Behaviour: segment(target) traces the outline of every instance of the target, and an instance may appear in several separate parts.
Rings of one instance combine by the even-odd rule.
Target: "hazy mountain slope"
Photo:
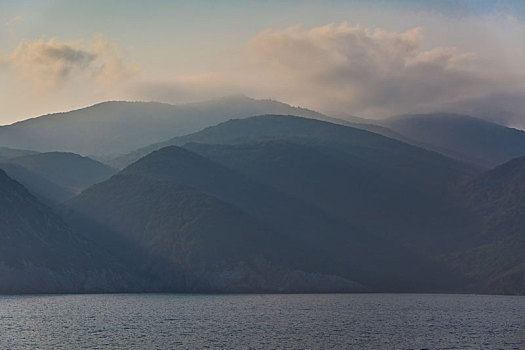
[[[187,146],[193,150],[257,179],[257,180],[303,200],[341,219],[383,235],[395,237],[404,243],[414,245],[421,249],[453,248],[467,243],[457,239],[447,240],[443,236],[452,237],[458,232],[462,232],[462,236],[467,236],[470,218],[457,210],[451,199],[444,195],[450,184],[476,171],[469,166],[435,153],[366,131],[311,119],[289,116],[267,115],[226,122],[190,135],[172,139],[168,143],[183,145],[188,142],[214,144],[247,144],[238,147],[228,146]],[[381,220],[376,219],[379,212]],[[287,142],[272,142],[276,140]]]
[[[419,248],[434,249],[449,244],[467,244],[456,239],[450,240],[443,239],[443,235],[452,236],[470,223],[469,218],[454,210],[456,206],[444,194],[450,183],[473,173],[471,168],[440,155],[365,131],[308,119],[285,116],[261,116],[242,120],[233,120],[188,136],[174,139],[174,143],[183,144],[190,141],[205,143],[249,143],[238,147],[188,147],[226,165],[248,174],[267,184],[317,205],[341,218],[347,218],[356,224],[376,232],[395,235],[404,242],[419,243]],[[288,143],[260,142],[256,145],[250,145],[255,139],[272,141],[276,139],[284,140]]]
[[[137,289],[130,274],[102,248],[83,238],[74,234],[64,222],[46,206],[37,201],[23,186],[8,177],[4,172],[0,170],[0,235],[2,242],[0,246],[0,293],[26,293],[75,292],[133,290]]]
[[[119,174],[107,181],[88,189],[69,203],[71,208],[100,222],[141,246],[152,256],[159,256],[165,259],[182,278],[165,274],[164,278],[178,282],[177,291],[197,291],[228,292],[257,291],[352,291],[364,289],[359,284],[340,277],[304,272],[295,269],[297,255],[290,253],[294,247],[284,237],[280,237],[242,211],[214,197],[171,181],[159,180],[134,174]]]
[[[216,225],[215,235],[224,236],[222,244],[229,244],[229,231],[237,225],[236,216],[242,217],[248,214],[276,234],[267,241],[267,251],[275,255],[270,261],[281,261],[285,269],[298,270],[311,274],[334,275],[358,282],[376,290],[424,290],[430,288],[450,288],[457,282],[450,273],[400,247],[396,242],[386,239],[379,239],[369,232],[358,229],[350,223],[326,214],[319,208],[303,203],[269,187],[262,185],[239,173],[219,165],[193,153],[176,147],[168,147],[147,156],[104,183],[92,187],[70,202],[70,207],[85,213],[101,222],[124,222],[124,226],[117,229],[122,232],[131,232],[134,225],[127,226],[126,221],[132,220],[149,221],[140,217],[154,216],[162,230],[154,231],[142,224],[141,234],[149,240],[155,240],[158,235],[170,237],[178,233],[187,224],[175,226],[170,217],[180,215],[167,212],[156,214],[163,206],[181,203],[177,190],[171,191],[166,188],[157,190],[158,182],[186,187],[201,195],[210,196],[241,209],[237,214],[232,215],[228,225]],[[182,222],[198,223],[203,219],[198,217],[199,210],[182,218]],[[160,198],[159,203],[143,207],[143,203],[153,203],[149,193],[170,193]],[[322,286],[318,281],[312,285],[302,281],[308,291]],[[122,184],[130,179],[141,179],[142,183],[127,186]],[[196,199],[189,199],[185,206],[202,208],[202,204],[195,204]],[[113,214],[117,209],[125,212]],[[251,250],[246,245],[242,250]],[[265,257],[272,256],[266,252]]]
[[[56,184],[47,179],[43,176],[36,173],[20,165],[6,162],[7,163],[0,163],[0,169],[4,170],[7,174],[7,175],[23,185],[40,200],[46,203],[53,204],[61,202],[74,196],[75,192],[64,187]]]
[[[477,176],[463,183],[458,189],[461,200],[466,207],[478,216],[480,223],[479,233],[481,241],[478,245],[447,257],[456,266],[472,276],[483,279],[487,290],[491,292],[525,294],[525,156],[512,160],[485,173]]]
[[[399,116],[388,119],[382,124],[388,128],[420,143],[426,147],[455,158],[473,162],[489,168],[503,163],[513,158],[525,155],[525,132],[520,130],[510,128],[484,120],[463,115],[440,113],[442,114],[411,115]]]
[[[438,184],[425,184],[425,179],[406,179],[404,173],[398,174],[388,169],[387,165],[372,162],[323,147],[284,141],[263,141],[265,142],[235,145],[219,145],[187,144],[186,147],[234,169],[241,171],[266,184],[308,203],[345,221],[386,238],[394,239],[417,252],[434,252],[455,248],[467,244],[458,238],[467,234],[469,220],[446,194],[434,192]],[[423,166],[414,162],[414,167]],[[442,183],[441,190],[447,187]]]
[[[241,118],[253,115],[268,113],[287,113],[310,117],[323,116],[315,112],[270,100],[256,100],[243,96],[235,96],[206,102],[174,105],[151,102],[105,102],[89,107],[64,113],[51,114],[19,122],[11,125],[0,127],[0,146],[19,148],[41,151],[66,151],[105,159],[130,152],[138,148],[176,136],[187,134],[232,118]]]
[[[172,139],[168,143],[176,145],[183,145],[187,143],[230,144],[248,143],[254,141],[281,139],[323,148],[358,158],[367,162],[379,164],[400,175],[399,180],[412,184],[416,178],[418,183],[433,184],[443,184],[467,174],[472,174],[480,171],[466,164],[451,159],[434,152],[429,151],[367,131],[320,121],[292,116],[274,115],[266,115],[237,120],[232,120],[203,130],[196,133]]]
[[[506,163],[466,181],[463,186],[462,190],[470,207],[476,210],[484,218],[490,237],[500,237],[511,234],[525,232],[525,188],[525,157],[521,157],[512,160]]]
[[[38,153],[38,152],[26,150],[15,149],[4,147],[0,147],[0,161],[4,161],[13,158],[28,155],[30,155]]]
[[[92,185],[108,178],[114,174],[116,170],[95,160],[72,153],[58,152],[49,152],[19,157],[8,160],[9,163],[22,167],[44,180],[64,189],[68,193],[75,194]],[[17,177],[17,173],[13,172],[13,176],[19,181],[28,187],[36,187],[40,193],[43,189],[41,185],[37,183],[40,179],[35,179],[34,182],[28,177]]]
[[[197,132],[196,135],[177,137],[161,142],[152,144],[138,149],[118,157],[108,162],[113,166],[121,169],[129,165],[144,156],[154,151],[170,145],[181,145],[187,142],[199,142],[193,138],[195,137],[200,137],[201,133]],[[368,131],[374,133],[410,144],[415,144],[416,142],[407,138],[400,134],[379,125],[355,123],[335,118],[328,117],[321,115],[310,118],[313,119],[329,122],[327,123],[335,124]],[[228,141],[225,142],[242,142],[251,138],[250,137],[246,137],[241,134],[233,134],[229,136],[224,135]],[[267,134],[261,137],[269,137]],[[204,130],[204,135],[207,135]]]

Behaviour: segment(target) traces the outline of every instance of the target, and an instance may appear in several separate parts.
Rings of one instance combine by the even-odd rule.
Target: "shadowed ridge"
[[[390,118],[383,122],[385,126],[409,138],[419,142],[426,147],[455,158],[476,163],[485,167],[493,167],[508,161],[513,158],[525,155],[525,131],[514,129],[485,120],[465,115],[446,113],[429,114],[405,115]]]
[[[482,290],[491,293],[518,294],[525,295],[525,215],[525,157],[519,157],[484,173],[467,180],[457,187],[458,197],[462,204],[478,217],[478,238],[469,249],[462,250],[446,256],[444,260],[466,274],[480,280]]]
[[[4,171],[0,169],[0,235],[2,242],[0,246],[0,293],[76,293],[80,292],[136,290],[140,287],[133,278],[131,273],[120,265],[104,248],[85,238],[74,233],[64,221],[48,207],[41,203],[20,184],[9,178]]]
[[[87,157],[83,157],[77,154],[60,152],[50,152],[22,156],[10,159],[0,163],[0,167],[7,171],[9,175],[24,185],[45,202],[50,203],[59,203],[72,197],[84,189],[96,183],[103,181],[113,175],[116,171],[108,166]]]
[[[194,132],[206,127],[234,118],[240,118],[267,113],[286,113],[303,115],[309,117],[323,117],[319,113],[268,100],[257,100],[245,97],[230,97],[210,101],[173,105],[155,102],[104,102],[85,108],[73,111],[42,116],[0,127],[0,146],[32,150],[44,152],[61,151],[93,156],[98,159],[108,159],[169,138]]]
[[[242,217],[248,216],[274,232],[269,240],[257,247],[258,254],[282,268],[312,273],[335,276],[357,282],[376,290],[420,290],[434,284],[449,289],[451,280],[444,282],[450,275],[424,259],[400,247],[394,240],[380,239],[373,234],[326,213],[322,209],[283,192],[254,180],[238,171],[219,164],[207,158],[176,146],[170,146],[154,152],[134,163],[106,182],[93,186],[68,203],[72,208],[111,225],[124,234],[134,232],[148,247],[160,237],[170,240],[185,234],[185,228],[197,228],[204,224],[198,210],[190,214],[178,214],[185,208],[205,208],[198,198],[215,198],[217,207],[212,212],[225,205],[235,208],[239,214],[227,214],[231,226],[215,224],[217,237],[222,237],[217,249],[227,251],[229,246],[242,246],[244,241],[232,242],[231,230]],[[174,261],[179,261],[181,255],[192,254],[190,248],[186,253],[174,252]],[[199,244],[209,245],[214,235],[207,235]],[[265,267],[265,276],[280,280]],[[304,290],[315,290],[321,286],[315,283]],[[249,252],[254,247],[238,248]],[[431,282],[427,278],[431,270],[433,277]],[[199,235],[200,229],[187,236]],[[206,219],[209,223],[214,221],[213,216]],[[194,275],[197,271],[190,268],[190,274]],[[171,244],[153,245],[163,247]]]

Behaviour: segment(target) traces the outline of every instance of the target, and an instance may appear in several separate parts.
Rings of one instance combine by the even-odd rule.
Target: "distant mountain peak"
[[[474,163],[486,167],[493,167],[503,163],[513,158],[525,155],[525,132],[517,129],[511,128],[486,120],[463,114],[445,113],[432,113],[428,114],[418,114],[404,115],[392,117],[384,121],[383,125],[400,134],[419,143],[424,147],[458,159]]]
[[[108,101],[72,111],[45,115],[0,127],[0,146],[41,152],[58,151],[72,152],[83,155],[91,155],[99,159],[111,159],[149,145],[167,140],[171,138],[191,133],[233,118],[241,118],[268,113],[281,114],[293,114],[316,119],[329,118],[317,112],[271,100],[257,100],[244,95],[231,95],[214,100],[173,105],[159,102],[117,101]]]

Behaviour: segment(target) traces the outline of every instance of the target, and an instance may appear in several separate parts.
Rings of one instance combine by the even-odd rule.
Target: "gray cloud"
[[[72,80],[81,81],[92,80],[100,80],[112,82],[124,79],[136,73],[139,69],[134,65],[128,64],[116,48],[99,35],[90,46],[86,45],[81,41],[67,43],[59,42],[55,39],[45,40],[23,40],[10,55],[3,56],[3,64],[12,68],[19,79],[29,83],[39,91],[49,92],[61,87]]]
[[[359,26],[350,26],[346,23],[327,25],[310,29],[296,26],[281,30],[267,30],[252,38],[246,45],[234,68],[159,82],[150,82],[135,87],[135,97],[146,96],[150,99],[160,99],[170,102],[210,98],[231,93],[244,93],[255,97],[272,98],[337,115],[353,114],[366,117],[379,118],[399,113],[428,112],[459,106],[462,101],[480,100],[506,87],[517,86],[518,79],[502,74],[492,65],[487,64],[473,53],[462,51],[455,47],[427,47],[422,27],[399,33],[378,29],[372,30]]]
[[[247,50],[250,60],[278,85],[281,80],[291,79],[297,92],[302,95],[301,102],[312,101],[318,108],[337,113],[350,112],[373,117],[400,112],[427,110],[462,99],[477,97],[484,93],[482,86],[492,83],[488,77],[468,69],[468,65],[477,59],[474,54],[461,52],[455,47],[439,47],[428,50],[422,50],[424,38],[421,29],[417,28],[401,33],[390,32],[380,29],[372,31],[358,26],[351,27],[345,23],[338,25],[333,24],[308,30],[301,27],[294,27],[279,31],[266,31],[254,38],[248,45]]]
[[[423,28],[416,28],[403,32],[393,32],[382,29],[373,30],[344,23],[327,25],[309,29],[299,26],[278,30],[266,30],[249,40],[231,60],[229,68],[216,64],[211,71],[163,79],[149,78],[148,74],[138,74],[141,68],[130,62],[117,46],[100,36],[89,42],[81,41],[65,43],[55,39],[24,41],[11,53],[0,57],[0,73],[26,84],[15,84],[19,92],[7,85],[3,88],[11,97],[4,100],[16,101],[21,90],[25,95],[27,83],[36,90],[32,97],[40,97],[40,104],[33,103],[35,109],[50,105],[52,96],[54,110],[67,101],[81,105],[105,99],[157,100],[174,103],[201,100],[240,93],[257,98],[270,98],[340,116],[349,115],[378,118],[400,113],[413,113],[443,111],[470,113],[516,126],[525,127],[522,98],[525,94],[525,79],[518,74],[514,65],[505,65],[506,60],[487,59],[487,54],[477,50],[476,54],[455,47],[431,46],[425,39]]]
[[[525,93],[519,91],[506,91],[494,92],[480,98],[474,99],[470,99],[459,101],[450,105],[443,106],[442,109],[446,111],[458,112],[475,116],[490,120],[500,124],[518,128],[525,130]]]

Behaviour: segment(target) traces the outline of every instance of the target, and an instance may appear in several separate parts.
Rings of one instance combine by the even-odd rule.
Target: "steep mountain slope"
[[[195,133],[179,137],[138,150],[127,155],[124,164],[130,161],[134,161],[156,149],[172,145],[180,146],[189,143],[226,144],[236,144],[264,140],[282,139],[308,143],[312,145],[325,145],[373,162],[381,162],[395,167],[399,170],[408,172],[413,171],[409,165],[412,161],[422,162],[435,168],[442,168],[444,172],[464,172],[471,173],[479,170],[432,152],[365,130],[327,122],[288,115],[263,115],[237,120],[231,120]],[[432,175],[433,169],[427,174],[443,180],[440,173]]]
[[[327,149],[371,163],[380,164],[391,172],[399,173],[401,181],[410,182],[415,179],[419,179],[416,183],[435,184],[443,184],[462,176],[480,171],[465,164],[423,149],[367,131],[321,121],[292,116],[276,115],[264,115],[238,120],[232,120],[203,130],[192,134],[172,139],[161,144],[162,146],[173,145],[183,145],[187,143],[224,144],[238,144],[269,140],[284,140]]]
[[[442,192],[447,185],[434,183],[425,184],[425,179],[407,179],[403,173],[397,174],[383,165],[374,163],[325,148],[283,141],[265,141],[265,142],[236,145],[219,145],[187,144],[185,147],[216,161],[251,176],[259,181],[300,199],[342,220],[375,233],[386,239],[393,239],[418,252],[432,253],[455,248],[467,244],[470,220],[447,195],[435,191],[440,188]]]
[[[102,181],[113,175],[116,171],[108,166],[87,157],[83,157],[72,153],[54,152],[29,155],[10,159],[0,166],[11,176],[35,193],[48,200],[58,202],[70,198],[84,189],[94,184]]]
[[[43,176],[17,164],[5,162],[6,163],[0,163],[0,169],[4,170],[7,174],[7,175],[23,185],[41,201],[52,205],[63,201],[73,197],[75,192],[52,182]]]
[[[213,292],[314,291],[355,291],[363,289],[362,285],[340,277],[305,272],[294,268],[298,262],[287,255],[295,248],[285,238],[276,236],[274,232],[230,204],[191,188],[171,182],[129,174],[120,174],[105,182],[92,187],[70,202],[70,207],[76,211],[95,219],[143,248],[152,256],[164,258],[168,266],[152,267],[152,273],[159,273],[165,269],[173,271],[164,275],[164,282],[174,287],[176,291],[193,292],[209,291]]]
[[[93,156],[98,159],[108,159],[175,136],[187,134],[232,118],[239,118],[266,113],[291,113],[307,117],[324,117],[318,113],[270,100],[256,100],[243,96],[234,96],[206,102],[175,105],[151,102],[107,102],[70,112],[47,115],[19,122],[11,125],[0,127],[0,146],[29,149],[39,151],[64,151]]]
[[[195,135],[191,134],[187,136],[175,137],[165,141],[149,145],[138,149],[121,156],[115,158],[108,162],[113,166],[121,169],[131,164],[141,158],[152,152],[171,145],[182,145],[186,142],[199,142],[198,138],[202,136],[208,141],[207,131],[201,133],[196,131]],[[411,144],[415,144],[416,142],[408,139],[402,135],[379,125],[355,123],[346,121],[339,119],[319,115],[310,118],[334,124],[345,126],[366,131]],[[243,142],[251,139],[254,135],[250,136],[245,136],[236,132],[243,132],[243,130],[233,130],[230,135],[222,135],[226,138],[222,139],[221,136],[211,136],[218,137],[217,142]],[[268,130],[262,130],[260,135],[255,135],[255,137],[279,137],[279,135],[265,134]],[[212,133],[217,132],[217,129],[213,129]],[[227,128],[231,128],[230,123]]]
[[[131,274],[116,261],[112,257],[105,249],[84,238],[73,233],[65,222],[47,207],[39,202],[21,185],[7,176],[5,172],[0,170],[0,237],[2,241],[0,248],[0,293],[25,293],[76,292],[134,290],[138,289]]]
[[[513,158],[525,155],[525,131],[510,128],[484,120],[463,115],[441,113],[441,114],[408,115],[394,117],[386,120],[383,125],[396,132],[418,142],[428,148],[455,158],[475,163],[482,166],[491,167],[501,164]]]
[[[161,257],[174,266],[174,271],[183,271],[184,277],[178,282],[185,287],[178,286],[183,291],[198,291],[207,290],[242,291],[249,288],[243,276],[236,281],[235,270],[240,267],[239,273],[254,278],[248,273],[257,259],[266,259],[268,241],[272,241],[272,232],[235,208],[215,198],[196,191],[191,188],[166,181],[152,179],[134,175],[120,174],[88,190],[70,202],[70,207],[83,214],[92,217],[138,245],[143,246],[150,255]],[[228,279],[228,273],[234,275]],[[220,275],[225,275],[223,282]],[[266,286],[259,286],[263,291]],[[242,264],[247,266],[244,270]]]
[[[430,288],[451,288],[458,283],[456,276],[430,262],[407,251],[391,240],[377,237],[369,232],[357,228],[348,222],[326,214],[320,208],[304,203],[270,187],[262,185],[241,174],[188,151],[177,147],[168,147],[151,154],[130,166],[109,180],[91,188],[69,202],[70,207],[99,221],[108,223],[124,235],[135,231],[143,239],[142,244],[149,246],[160,237],[170,237],[176,241],[190,222],[199,227],[204,219],[213,224],[213,219],[198,216],[201,209],[183,216],[179,211],[189,207],[204,208],[199,198],[215,197],[216,205],[238,208],[236,213],[226,214],[228,225],[216,223],[214,232],[200,242],[205,245],[220,240],[221,244],[216,244],[219,251],[228,251],[227,247],[236,246],[238,250],[252,252],[248,256],[260,255],[274,268],[268,271],[268,264],[258,265],[263,274],[266,288],[276,291],[282,289],[284,276],[273,273],[276,265],[278,271],[299,271],[301,278],[299,282],[303,290],[318,290],[325,284],[316,279],[304,279],[310,276],[340,276],[334,280],[356,281],[372,290],[426,290]],[[243,217],[251,217],[274,233],[253,247],[251,242],[231,237],[238,220],[244,223]],[[332,291],[349,289],[330,282],[324,288]],[[249,227],[243,231],[248,237],[259,230]],[[253,270],[254,262],[237,258]],[[175,261],[179,260],[182,253],[173,251]],[[268,279],[281,281],[273,285],[268,283]],[[190,196],[179,194],[183,190],[194,195]],[[261,290],[260,286],[250,284],[254,290]],[[202,235],[198,229],[193,234]],[[197,270],[191,269],[191,274],[195,274]],[[129,220],[138,222],[129,224]],[[165,212],[164,207],[171,208]]]
[[[481,241],[476,245],[469,249],[447,256],[446,260],[473,277],[486,281],[484,287],[488,292],[524,294],[525,288],[525,156],[512,160],[492,170],[472,178],[458,186],[459,198],[465,206],[479,217],[479,234]]]
[[[320,121],[290,116],[269,115],[229,121],[193,134],[173,139],[166,143],[185,145],[192,150],[254,178],[259,181],[306,202],[341,219],[385,236],[389,235],[418,247],[428,249],[444,248],[448,244],[464,244],[457,239],[451,240],[442,239],[444,234],[451,236],[460,231],[464,237],[470,232],[466,228],[470,223],[470,218],[463,215],[446,194],[449,184],[474,173],[474,169],[444,156],[366,131]],[[191,145],[187,142],[212,144],[208,146]],[[444,222],[446,227],[435,223]],[[219,146],[214,144],[236,144]],[[381,220],[376,219],[379,212]]]

